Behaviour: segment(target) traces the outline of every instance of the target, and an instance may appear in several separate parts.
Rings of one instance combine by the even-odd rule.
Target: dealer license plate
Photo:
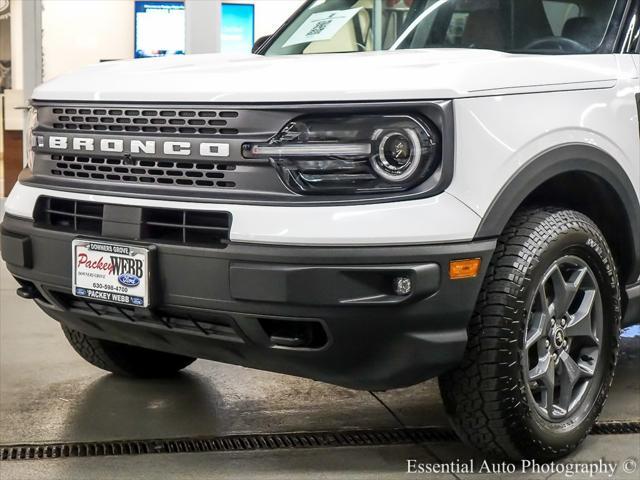
[[[149,303],[149,249],[137,246],[81,239],[77,239],[72,242],[73,274],[73,292],[75,296],[93,300],[138,307],[147,307]]]

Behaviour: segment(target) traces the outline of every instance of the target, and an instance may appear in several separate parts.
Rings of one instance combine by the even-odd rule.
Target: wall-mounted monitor
[[[135,1],[135,58],[155,57],[169,55],[184,54],[186,38],[185,21],[185,9],[184,2],[162,1]]]
[[[255,38],[255,8],[253,4],[244,4],[222,3],[221,28],[221,51],[224,53],[251,53]]]

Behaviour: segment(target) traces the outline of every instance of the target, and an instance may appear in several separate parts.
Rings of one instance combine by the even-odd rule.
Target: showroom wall
[[[303,2],[303,0],[259,0],[254,2],[256,9],[256,39],[262,36],[272,34]],[[242,2],[233,2],[236,3],[244,3]]]
[[[132,58],[133,54],[134,24],[134,14],[133,1],[125,0],[92,0],[88,1],[66,0],[42,0],[42,10],[43,77],[45,81],[59,75],[102,60]]]
[[[134,0],[42,0],[43,10],[42,14],[43,76],[45,81],[59,75],[105,59],[127,59],[133,57],[134,30]],[[256,8],[255,17],[255,38],[272,33],[301,4],[302,0],[235,0],[230,3],[254,3]],[[211,0],[194,0],[205,2]]]

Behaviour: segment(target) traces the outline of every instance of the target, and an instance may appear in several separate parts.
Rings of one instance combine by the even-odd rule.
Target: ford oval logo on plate
[[[118,280],[120,284],[126,287],[136,287],[140,284],[140,280],[141,279],[136,276],[129,273],[125,273],[118,276]]]

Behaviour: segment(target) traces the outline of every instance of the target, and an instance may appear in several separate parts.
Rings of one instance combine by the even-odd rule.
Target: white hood
[[[35,90],[33,98],[41,100],[164,102],[209,102],[224,103],[350,101],[443,99],[526,92],[613,87],[618,76],[615,55],[546,56],[534,55],[514,55],[491,51],[463,49],[424,49],[364,53],[304,55],[269,57],[254,55],[233,55],[215,54],[182,56],[103,63],[49,81]]]

